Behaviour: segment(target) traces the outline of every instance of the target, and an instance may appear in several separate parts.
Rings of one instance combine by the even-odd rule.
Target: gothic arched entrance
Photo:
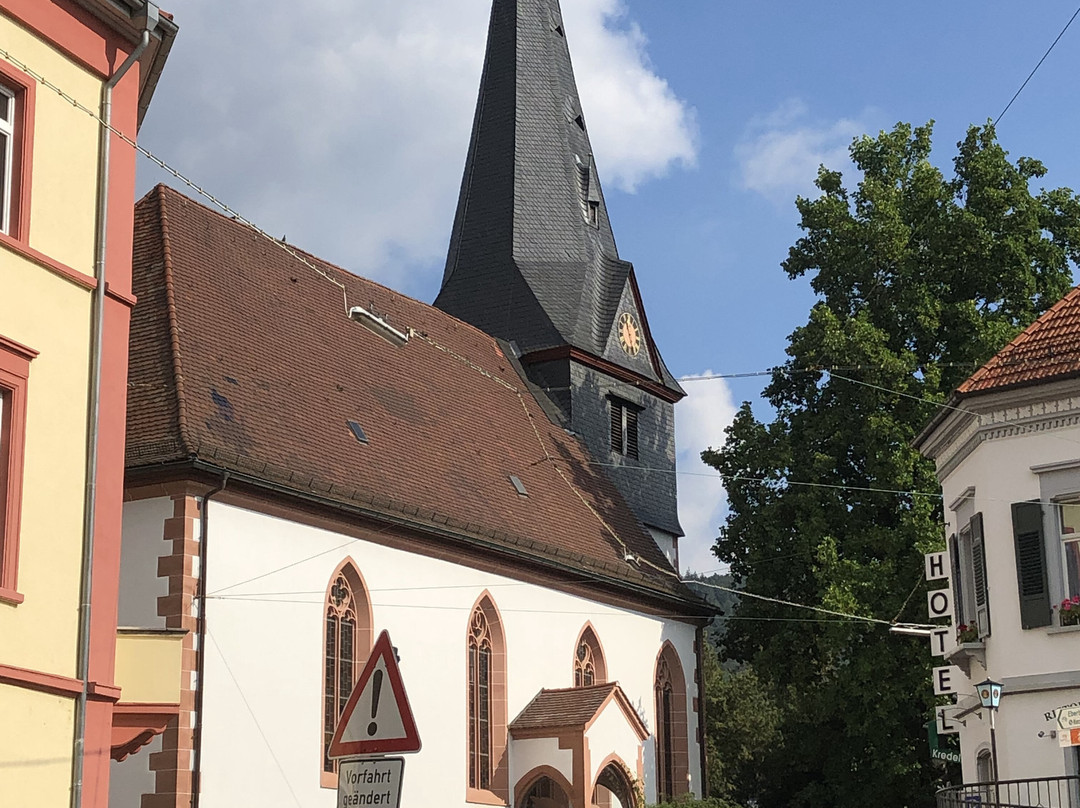
[[[616,761],[612,761],[603,768],[598,776],[593,797],[593,804],[602,808],[640,808],[632,781],[625,768]]]

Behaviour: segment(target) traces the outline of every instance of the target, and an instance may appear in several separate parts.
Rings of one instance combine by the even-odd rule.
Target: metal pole
[[[996,738],[996,727],[995,720],[996,708],[990,708],[990,724],[991,754],[993,771],[994,793],[995,806],[999,803],[998,782],[1000,779],[1000,774],[998,766],[998,760]]]

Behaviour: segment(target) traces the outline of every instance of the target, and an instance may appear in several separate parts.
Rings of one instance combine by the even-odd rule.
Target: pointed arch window
[[[657,801],[669,801],[687,791],[688,760],[686,690],[681,664],[673,647],[666,642],[657,659],[655,684]]]
[[[469,786],[473,788],[489,789],[491,782],[491,648],[490,631],[486,617],[481,609],[477,608],[473,612],[469,635],[469,739],[470,761]]]
[[[574,687],[584,687],[607,682],[606,665],[602,649],[595,633],[591,625],[587,625],[582,631],[578,639],[574,656],[573,671]]]
[[[467,636],[467,724],[467,782],[470,801],[491,802],[491,797],[507,800],[508,775],[505,757],[507,725],[505,646],[501,620],[489,596],[485,594],[474,607],[470,615]]]
[[[337,762],[329,756],[328,751],[338,720],[350,695],[363,663],[370,652],[372,627],[370,608],[365,587],[354,565],[347,560],[333,575],[326,596],[324,614],[322,775],[321,784],[325,787],[337,787]]]

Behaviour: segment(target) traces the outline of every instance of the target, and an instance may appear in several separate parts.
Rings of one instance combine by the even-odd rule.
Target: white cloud
[[[213,0],[189,0],[176,10],[181,30],[140,137],[142,143],[267,230],[350,269],[408,291],[429,288],[445,254],[479,85],[490,5],[486,0],[413,0],[404,4],[377,0],[309,0],[302,9],[284,0],[233,0],[225,7]],[[587,118],[603,179],[626,190],[694,157],[693,114],[649,65],[642,32],[625,18],[622,0],[566,0],[564,10]],[[141,163],[140,189],[169,178]]]
[[[622,0],[581,0],[563,3],[568,40],[591,141],[596,152],[602,179],[625,191],[633,192],[639,184],[651,178],[664,176],[672,165],[693,166],[697,153],[697,127],[695,113],[652,68],[646,51],[647,39],[638,25],[626,19],[626,10]]]
[[[822,163],[833,170],[845,171],[851,167],[847,150],[854,138],[868,131],[865,120],[873,116],[871,111],[865,111],[856,119],[845,118],[832,122],[810,121],[807,106],[797,98],[785,102],[768,114],[752,120],[734,151],[739,165],[741,187],[760,194],[777,204],[790,204],[796,195],[813,196],[817,194],[813,184]]]
[[[725,439],[724,430],[733,420],[736,409],[729,387],[723,379],[692,380],[712,375],[707,369],[701,376],[686,376],[682,382],[689,395],[676,406],[676,438],[679,496],[679,518],[686,535],[680,541],[680,571],[706,572],[719,569],[721,564],[710,551],[717,537],[726,506],[726,496],[719,476],[715,470],[701,462],[700,453],[707,448],[721,448]]]

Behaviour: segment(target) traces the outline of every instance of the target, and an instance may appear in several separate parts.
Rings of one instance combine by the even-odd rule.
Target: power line
[[[998,123],[1027,85],[1073,22],[1080,13],[1080,7],[1078,7],[1069,20],[1028,76],[995,120],[994,125]]]
[[[256,715],[229,664],[221,650],[220,646],[208,628],[206,633],[216,649],[225,669],[236,688],[238,694],[249,714],[285,784],[294,802],[298,808],[303,808],[295,792]],[[204,682],[198,681],[198,688],[204,688]],[[198,715],[197,719],[202,723],[203,717]]]

